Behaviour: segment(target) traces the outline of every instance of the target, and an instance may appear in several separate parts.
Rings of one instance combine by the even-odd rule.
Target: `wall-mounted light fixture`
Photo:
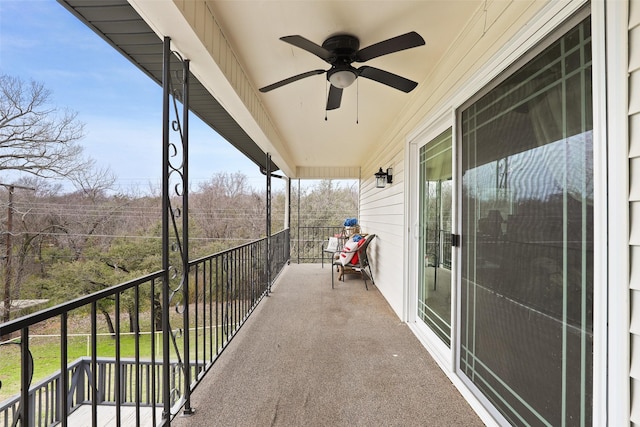
[[[377,171],[374,175],[376,180],[376,188],[383,188],[388,184],[386,183],[391,184],[393,179],[393,168],[389,167],[389,169],[388,167],[385,173],[380,166],[378,173]]]

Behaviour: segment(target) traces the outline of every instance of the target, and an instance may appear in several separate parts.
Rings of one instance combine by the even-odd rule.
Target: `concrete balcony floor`
[[[481,421],[405,324],[400,321],[376,287],[369,284],[368,292],[359,276],[349,276],[331,289],[331,269],[317,264],[293,264],[287,267],[274,286],[271,295],[262,302],[192,395],[193,416],[178,415],[171,424],[177,426],[464,426],[483,426]]]

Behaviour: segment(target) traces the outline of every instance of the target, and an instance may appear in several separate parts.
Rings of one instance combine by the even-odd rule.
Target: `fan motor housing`
[[[359,49],[359,39],[353,35],[343,34],[330,37],[323,42],[322,47],[331,52],[333,52],[339,57],[345,57],[349,58],[351,63],[355,58],[355,54]]]

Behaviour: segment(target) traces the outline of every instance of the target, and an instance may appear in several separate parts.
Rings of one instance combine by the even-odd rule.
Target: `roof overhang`
[[[63,6],[158,84],[162,86],[163,60],[163,40],[140,15],[127,0],[58,0]],[[200,81],[190,72],[189,97],[189,106],[191,111],[243,154],[257,165],[262,171],[266,171],[267,158],[265,153],[245,131],[242,127]],[[171,57],[171,70],[182,70],[182,64],[175,52]],[[272,160],[269,170],[274,171],[280,169]],[[174,81],[176,87],[181,83]]]

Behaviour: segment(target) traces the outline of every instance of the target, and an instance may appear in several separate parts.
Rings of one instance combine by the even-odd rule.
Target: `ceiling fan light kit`
[[[332,66],[329,70],[318,69],[299,74],[261,88],[260,91],[264,93],[310,76],[326,73],[327,79],[331,84],[327,100],[326,111],[339,108],[342,96],[342,90],[350,86],[359,76],[370,79],[407,93],[416,87],[417,83],[403,77],[374,67],[366,66],[356,68],[350,65],[354,62],[365,62],[377,57],[420,46],[425,44],[424,40],[417,32],[411,32],[388,39],[359,50],[359,40],[354,36],[345,34],[333,36],[324,41],[321,46],[299,35],[283,36],[281,40],[315,55]]]
[[[347,87],[351,85],[355,81],[357,77],[356,73],[350,70],[329,70],[327,73],[327,77],[330,83],[334,86],[342,89]]]

